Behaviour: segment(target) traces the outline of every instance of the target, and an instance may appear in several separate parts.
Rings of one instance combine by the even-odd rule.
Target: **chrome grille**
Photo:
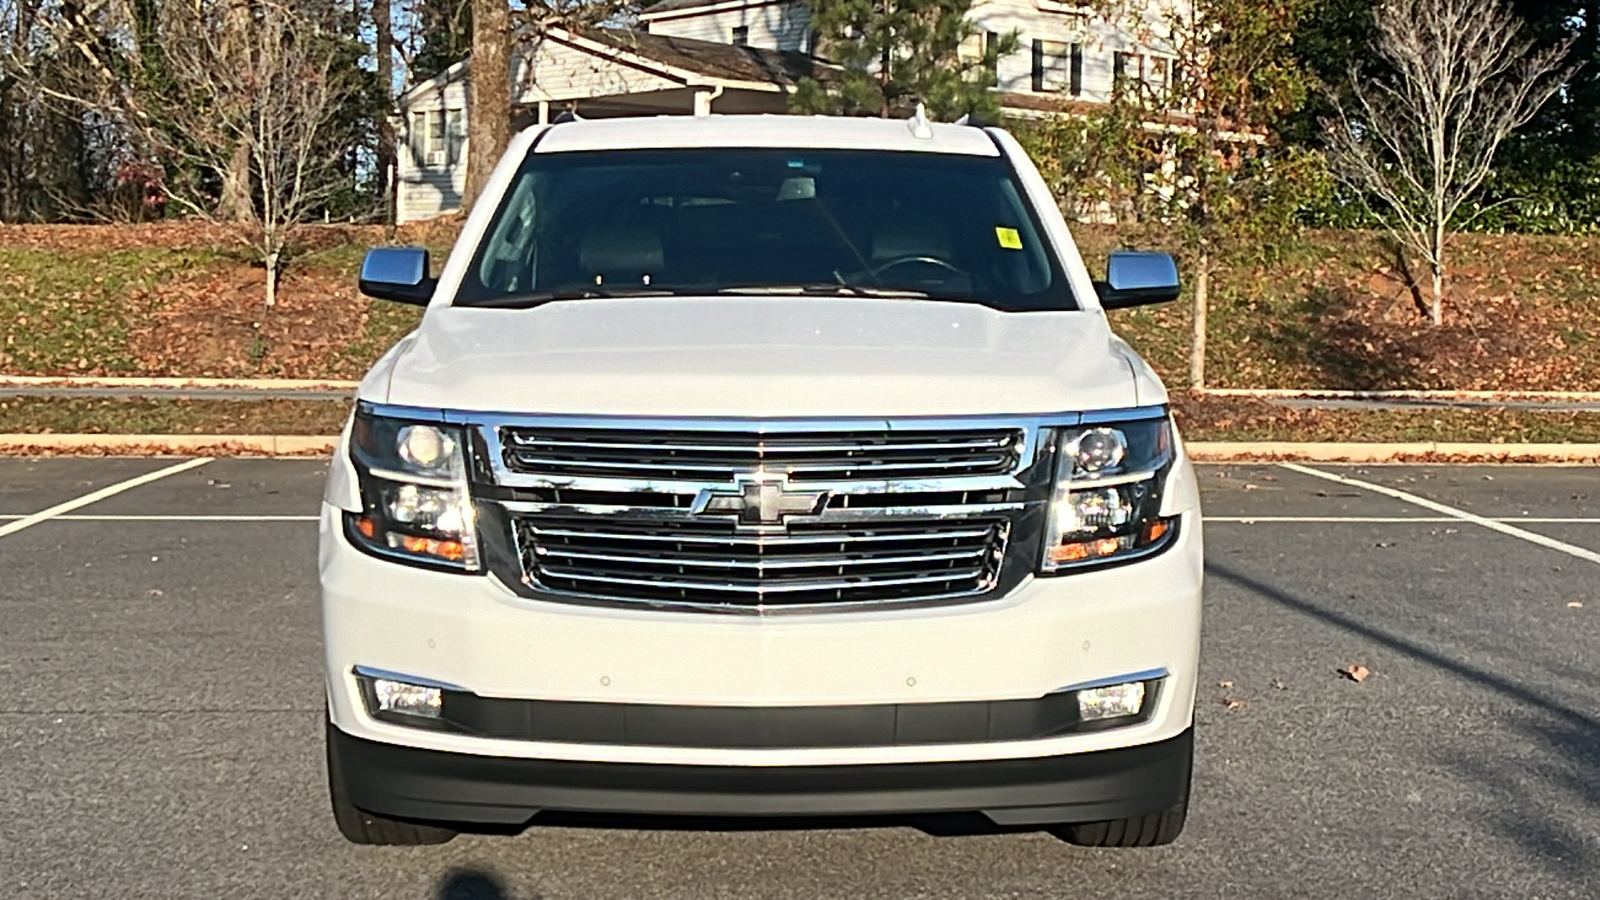
[[[1025,444],[1023,429],[1011,428],[900,431],[891,429],[765,433],[725,431],[657,431],[518,426],[505,426],[500,433],[505,466],[514,473],[552,477],[592,477],[713,482],[729,481],[737,474],[757,471],[786,474],[791,481],[920,479],[1006,474],[1016,471]]]
[[[566,593],[639,602],[749,610],[818,605],[953,598],[983,593],[994,586],[1004,555],[1010,524],[1004,519],[941,519],[877,524],[816,522],[791,525],[783,531],[755,533],[738,531],[729,523],[682,521],[652,523],[593,517],[565,518],[537,515],[517,518],[515,527],[525,573],[541,588]]]

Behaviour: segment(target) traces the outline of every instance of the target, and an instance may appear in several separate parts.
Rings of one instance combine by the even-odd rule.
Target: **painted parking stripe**
[[[212,461],[210,457],[202,457],[174,465],[108,486],[33,514],[25,516],[0,526],[0,537],[4,537],[49,520],[58,518],[69,512],[132,489],[178,473],[196,468]]]
[[[1600,553],[1519,528],[1502,521],[1481,516],[1401,490],[1291,463],[1279,463],[1281,467],[1302,474],[1345,485],[1360,488],[1418,506],[1422,508],[1564,553],[1573,557],[1600,564]]]
[[[180,514],[124,515],[66,514],[54,517],[54,521],[121,522],[317,522],[319,517],[313,515],[281,515],[259,514],[222,515]],[[19,515],[0,515],[0,520],[8,520],[26,518]]]
[[[1342,523],[1375,524],[1446,523],[1460,521],[1460,517],[1450,516],[1211,516],[1206,516],[1203,521],[1210,523],[1268,524],[1277,523]],[[1528,524],[1600,524],[1600,518],[1500,517],[1491,517],[1493,521],[1506,523],[1517,522]]]

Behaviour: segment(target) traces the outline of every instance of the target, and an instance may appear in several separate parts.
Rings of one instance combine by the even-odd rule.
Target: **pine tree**
[[[968,113],[995,119],[1000,106],[994,93],[996,60],[1018,50],[1017,34],[983,36],[967,17],[973,0],[809,0],[812,26],[820,36],[819,55],[839,65],[842,71],[825,82],[806,78],[798,87],[792,103],[798,112],[846,115],[904,116],[921,103],[936,119],[949,120]]]

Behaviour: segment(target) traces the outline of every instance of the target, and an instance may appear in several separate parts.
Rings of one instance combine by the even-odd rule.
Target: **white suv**
[[[427,306],[421,325],[372,368],[333,463],[321,517],[330,782],[338,826],[355,843],[438,843],[460,830],[515,830],[549,812],[684,816],[919,816],[960,813],[985,826],[1043,828],[1080,845],[1143,846],[1172,841],[1182,828],[1189,791],[1202,584],[1202,535],[1196,483],[1155,374],[1108,326],[1104,309],[1175,298],[1178,276],[1169,256],[1114,253],[1106,282],[1093,282],[1044,183],[1012,137],[997,129],[894,120],[717,116],[567,122],[524,132],[513,141],[436,280],[419,248],[373,250],[361,274],[368,295]]]

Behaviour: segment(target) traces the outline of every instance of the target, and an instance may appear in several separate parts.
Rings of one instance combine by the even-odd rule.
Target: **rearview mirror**
[[[1176,262],[1170,254],[1123,251],[1111,253],[1108,261],[1106,281],[1094,283],[1103,309],[1118,309],[1171,301],[1179,298],[1180,282]]]
[[[359,290],[364,294],[374,298],[415,305],[426,306],[431,300],[437,281],[429,276],[430,260],[429,251],[420,247],[385,247],[370,249],[365,257],[359,278]]]

